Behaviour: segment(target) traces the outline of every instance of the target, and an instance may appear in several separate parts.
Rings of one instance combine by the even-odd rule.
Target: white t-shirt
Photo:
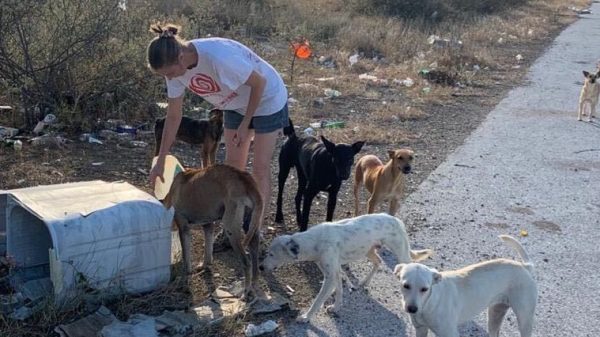
[[[264,116],[273,114],[281,110],[287,102],[287,90],[281,77],[273,67],[257,55],[250,49],[242,44],[233,40],[221,38],[203,38],[190,41],[196,48],[198,55],[198,64],[193,68],[186,71],[184,75],[167,80],[167,92],[169,98],[181,97],[186,88],[197,94],[217,108],[223,110],[233,110],[241,114],[245,114],[249,99],[250,87],[244,84],[254,70],[266,78],[266,85],[259,105],[254,116]]]

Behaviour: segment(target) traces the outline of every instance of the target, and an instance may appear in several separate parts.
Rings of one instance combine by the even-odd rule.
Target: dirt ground
[[[295,120],[300,132],[309,125],[306,121],[315,121],[322,118],[344,120],[347,128],[335,130],[317,130],[317,134],[324,134],[335,140],[355,141],[367,136],[371,139],[359,154],[375,154],[385,161],[388,149],[410,146],[416,153],[413,173],[408,176],[407,194],[412,192],[478,125],[511,88],[522,82],[529,65],[559,31],[555,30],[548,36],[534,41],[507,43],[498,57],[501,61],[497,67],[483,70],[463,87],[450,87],[432,84],[430,96],[419,88],[408,93],[406,88],[365,84],[363,94],[351,94],[324,100],[324,107],[314,106],[312,97],[290,108],[291,118]],[[26,143],[20,153],[8,147],[0,147],[0,190],[48,184],[99,179],[107,181],[123,180],[149,192],[148,172],[153,150],[152,136],[142,139],[149,144],[145,147],[122,146],[113,141],[105,141],[103,145],[83,142],[72,136],[73,141],[63,149],[34,147]],[[212,271],[194,275],[186,281],[180,278],[179,266],[174,266],[173,282],[168,288],[140,297],[128,297],[107,304],[121,320],[134,313],[159,314],[164,310],[182,309],[201,302],[219,285],[228,285],[242,278],[239,262],[231,251],[218,245]],[[264,289],[288,295],[296,309],[259,317],[245,317],[236,323],[260,322],[270,318],[281,324],[294,319],[298,311],[307,307],[318,292],[322,276],[314,264],[304,263],[288,266],[264,277]],[[384,115],[373,116],[370,112],[382,110],[382,101],[392,105],[409,100],[412,108],[421,112],[415,117],[390,118]],[[273,194],[270,209],[263,227],[266,243],[284,230],[273,222],[275,209],[277,162],[275,157],[272,163]],[[284,214],[289,231],[296,231],[293,203],[296,187],[295,173],[291,174],[286,185],[284,196]],[[350,216],[354,210],[350,179],[342,186],[334,218],[338,219]],[[172,152],[187,167],[198,166],[199,153],[197,148],[180,143]],[[313,206],[310,218],[311,225],[325,220],[326,194],[320,194]],[[314,73],[321,73],[325,77],[336,74],[334,70],[322,69],[305,74],[299,74],[295,84],[307,82]],[[194,233],[194,260],[201,261],[202,233]],[[241,325],[232,325],[230,330],[211,331],[215,335],[241,335]],[[49,329],[31,322],[25,325],[28,331],[36,331],[35,335],[44,335]],[[221,145],[217,159],[222,162],[224,149]],[[523,60],[517,63],[514,59],[516,54],[522,54]],[[418,224],[408,223],[409,230],[414,230]],[[292,294],[287,294],[286,285],[295,290]],[[363,193],[361,202],[364,208],[366,197]],[[74,317],[67,315],[60,319],[65,321]],[[291,86],[290,91],[294,96],[296,87]],[[24,331],[21,326],[17,330]]]

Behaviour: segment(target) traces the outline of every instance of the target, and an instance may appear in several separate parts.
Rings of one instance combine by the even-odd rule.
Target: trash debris
[[[141,320],[131,319],[126,322],[123,322],[116,320],[101,329],[99,336],[106,337],[159,337],[155,327],[155,322],[154,318],[146,316],[146,319]]]
[[[367,74],[368,73],[364,73],[359,75],[359,80],[365,80],[374,81],[374,82],[378,81],[378,78],[376,76]]]
[[[577,14],[590,14],[592,13],[590,9],[580,9],[574,6],[571,6],[568,8]]]
[[[104,165],[104,162],[92,162],[91,165],[94,166],[99,166]]]
[[[359,54],[355,54],[349,57],[350,68],[351,67],[358,62],[359,58]]]
[[[69,324],[63,324],[55,327],[54,332],[58,333],[62,337],[84,337],[97,336],[104,326],[106,326],[117,320],[116,318],[108,308],[101,306],[96,312]]]
[[[315,130],[311,127],[309,127],[303,130],[303,132],[304,134],[310,136],[314,136],[315,134]]]
[[[414,84],[414,80],[413,80],[409,77],[405,78],[407,79],[402,80],[394,79],[393,82],[395,84],[404,86],[408,87],[412,87]]]
[[[292,97],[289,97],[288,100],[288,104],[291,105],[297,104],[299,101],[296,99]]]
[[[13,148],[16,152],[20,152],[22,149],[22,142],[19,140],[15,140],[13,143]]]
[[[296,291],[288,285],[286,285],[286,289],[291,293],[293,293]]]
[[[522,237],[526,237],[528,236],[528,232],[527,230],[521,229],[520,232],[520,236]]]
[[[290,301],[281,295],[277,293],[273,293],[272,295],[266,295],[266,298],[262,298],[258,299],[255,303],[253,303],[250,309],[253,315],[262,314],[267,314],[286,309],[291,307]]]
[[[310,122],[310,127],[314,129],[316,129],[321,128],[323,123],[321,122],[312,122],[311,124]]]
[[[46,135],[40,136],[30,139],[29,141],[33,146],[42,147],[55,147],[60,149],[64,149],[66,145],[67,141],[66,139],[60,136],[55,136],[51,135]]]
[[[91,134],[89,133],[84,133],[80,135],[79,140],[83,142],[89,141],[88,140],[90,136],[91,138]]]
[[[327,97],[332,98],[341,96],[341,92],[340,91],[329,88],[328,88],[324,90],[324,93]]]
[[[534,29],[528,29],[527,35],[530,36],[532,36],[534,31],[532,30]]]
[[[93,143],[102,145],[103,143],[103,142],[96,138],[90,135],[87,140],[88,140],[88,142],[93,144]]]
[[[322,127],[325,128],[344,128],[345,126],[345,122],[340,121],[336,121],[334,122],[326,122],[322,124]]]
[[[422,90],[423,93],[427,94],[431,92],[431,88],[429,87],[424,87]]]
[[[143,141],[131,141],[131,145],[133,145],[135,147],[144,147],[148,146],[148,143],[147,143]]]
[[[247,326],[244,332],[246,337],[252,337],[275,331],[277,329],[278,325],[275,321],[271,320],[269,320],[264,322],[259,325],[255,325],[251,323]]]
[[[427,40],[428,44],[432,45],[439,48],[462,48],[464,43],[460,40],[455,40],[457,39],[452,40],[448,38],[441,38],[440,36],[436,35],[430,35]]]
[[[517,54],[515,58],[516,58],[517,61],[521,61],[523,60],[523,56],[521,54]]]
[[[41,122],[40,120],[34,129],[33,128],[33,133],[37,135],[38,134],[48,125],[50,125],[56,122],[57,118],[55,115],[51,114],[47,114]],[[39,110],[38,106],[35,108]]]
[[[19,131],[19,129],[9,127],[1,126],[0,127],[0,140],[7,138],[10,138],[18,135]]]
[[[133,127],[129,125],[118,125],[115,131],[120,134],[123,133],[125,133],[130,134],[135,136],[137,133],[137,128]]]
[[[336,62],[333,58],[332,56],[324,57],[326,56],[321,56],[317,61],[317,63],[326,68],[336,68],[337,66]]]
[[[137,168],[137,171],[142,174],[144,175],[148,175],[149,173],[148,171],[142,168]]]
[[[497,41],[498,44],[503,44],[504,42],[504,40],[501,36]]]
[[[316,78],[315,80],[320,82],[324,82],[331,81],[335,80],[335,77],[319,77],[321,78]]]

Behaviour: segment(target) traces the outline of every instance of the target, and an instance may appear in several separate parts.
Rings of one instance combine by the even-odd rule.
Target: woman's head
[[[182,63],[183,53],[185,46],[185,41],[177,35],[181,27],[171,24],[162,25],[158,24],[154,24],[150,26],[150,31],[158,35],[149,43],[147,50],[148,64],[153,71],[168,78],[171,78],[183,75],[186,69]]]

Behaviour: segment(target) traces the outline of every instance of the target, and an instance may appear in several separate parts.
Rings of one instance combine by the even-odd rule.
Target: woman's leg
[[[252,130],[248,133],[248,137],[238,146],[233,142],[233,138],[236,133],[237,129],[228,129],[224,129],[224,133],[226,149],[225,160],[225,164],[232,166],[245,171],[246,169],[248,154],[250,145],[254,131]]]
[[[263,199],[264,208],[263,209],[263,216],[266,217],[271,203],[271,163],[275,149],[277,140],[281,132],[281,128],[272,132],[266,133],[256,133],[254,139],[254,144],[253,148],[254,158],[252,173],[257,183]]]

